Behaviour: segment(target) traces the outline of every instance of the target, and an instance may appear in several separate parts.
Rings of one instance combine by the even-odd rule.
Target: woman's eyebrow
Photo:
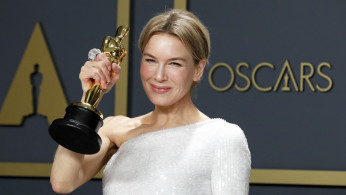
[[[175,60],[186,61],[186,59],[182,57],[175,57],[173,58],[168,59],[171,60]]]
[[[174,57],[167,59],[170,61],[178,60],[186,62],[187,60],[185,58],[181,57]],[[145,52],[144,54],[143,52],[143,56],[147,56],[151,58],[155,58],[156,60],[156,57],[149,53]]]
[[[148,56],[152,58],[156,58],[154,56],[148,53],[143,53],[143,56]]]

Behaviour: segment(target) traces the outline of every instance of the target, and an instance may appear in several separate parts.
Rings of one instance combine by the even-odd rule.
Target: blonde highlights
[[[162,13],[154,17],[150,20],[148,22],[141,32],[139,40],[139,47],[142,53],[151,36],[157,33],[166,33],[170,34],[179,38],[182,42],[190,51],[192,55],[195,65],[196,65],[202,60],[208,61],[209,56],[210,52],[210,38],[209,33],[207,29],[200,21],[195,15],[190,12],[183,10],[174,9],[169,11]]]

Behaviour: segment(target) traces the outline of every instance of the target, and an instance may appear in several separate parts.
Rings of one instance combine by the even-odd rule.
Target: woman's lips
[[[167,93],[171,88],[172,87],[163,86],[159,86],[151,84],[151,87],[154,92],[161,94]]]

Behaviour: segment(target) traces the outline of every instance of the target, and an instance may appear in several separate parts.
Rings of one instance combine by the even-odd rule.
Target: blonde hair
[[[167,33],[175,36],[179,38],[182,42],[191,52],[195,65],[196,65],[202,60],[208,60],[210,53],[210,38],[209,33],[207,29],[195,15],[188,11],[175,9],[172,9],[156,16],[149,20],[145,27],[143,29],[140,35],[139,40],[139,47],[142,53],[151,36],[157,33]]]

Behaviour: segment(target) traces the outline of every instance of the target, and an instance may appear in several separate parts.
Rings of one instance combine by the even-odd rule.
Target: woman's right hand
[[[83,93],[83,94],[95,84],[100,85],[104,92],[103,91],[104,94],[110,91],[114,84],[119,80],[120,76],[121,67],[117,64],[113,63],[113,64],[110,63],[105,54],[101,53],[97,55],[95,60],[91,61],[87,61],[82,67],[79,76],[81,82]]]

